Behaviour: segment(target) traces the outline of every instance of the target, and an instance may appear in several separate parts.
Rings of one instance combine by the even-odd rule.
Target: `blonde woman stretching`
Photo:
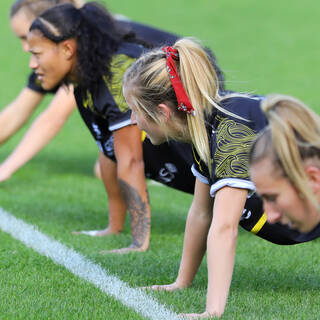
[[[254,143],[250,154],[251,170],[251,177],[263,201],[265,210],[270,223],[282,222],[289,223],[291,227],[305,233],[305,237],[313,238],[320,235],[320,117],[299,100],[289,96],[277,95],[272,95],[263,102],[262,107],[269,121],[269,125]]]
[[[302,241],[298,238],[299,233],[279,224],[271,225],[266,222],[266,216],[263,212],[261,199],[256,196],[254,184],[249,180],[249,150],[257,134],[268,124],[260,106],[262,98],[236,95],[220,98],[217,90],[218,84],[216,73],[202,47],[190,39],[182,39],[173,46],[156,50],[141,57],[126,71],[124,79],[124,95],[133,112],[132,118],[147,134],[152,143],[159,144],[169,139],[173,139],[191,143],[194,151],[194,163],[192,170],[196,178],[194,198],[188,214],[186,225],[183,251],[178,276],[172,284],[150,287],[156,290],[162,289],[170,291],[190,286],[206,250],[208,265],[208,285],[206,311],[201,314],[186,314],[190,318],[206,318],[212,316],[221,316],[224,311],[232,278],[239,224],[247,230],[277,244],[294,244]]]

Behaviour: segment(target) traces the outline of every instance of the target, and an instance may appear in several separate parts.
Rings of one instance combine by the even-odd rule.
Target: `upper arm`
[[[26,88],[22,89],[21,91],[14,101],[12,101],[8,107],[10,108],[12,112],[18,112],[15,116],[19,115],[28,114],[28,115],[32,113],[39,104],[43,98],[43,94],[37,92],[30,89],[26,87]]]
[[[211,216],[212,214],[212,209],[214,200],[210,195],[209,191],[210,191],[210,185],[203,183],[197,176],[195,184],[195,188],[193,200],[191,206],[191,210],[197,214],[195,215],[202,215]]]
[[[143,161],[142,139],[141,138],[142,135],[140,130],[137,125],[130,125],[122,128],[113,132],[114,142],[114,148],[115,154],[118,164],[125,162],[138,161]]]
[[[227,186],[220,189],[216,192],[213,210],[213,226],[219,226],[238,227],[239,222],[242,214],[247,197],[248,191],[245,189],[233,188]]]

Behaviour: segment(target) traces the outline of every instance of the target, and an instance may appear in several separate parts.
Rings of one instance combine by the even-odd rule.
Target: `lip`
[[[37,79],[40,81],[42,81],[44,77],[44,75],[40,73],[36,73]]]

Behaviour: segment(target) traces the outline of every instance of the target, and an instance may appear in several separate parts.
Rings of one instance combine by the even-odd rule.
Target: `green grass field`
[[[28,164],[17,172],[10,180],[0,185],[0,206],[17,217],[35,225],[44,233],[81,253],[133,287],[169,282],[174,280],[178,270],[182,246],[185,220],[191,197],[182,193],[162,187],[151,185],[152,223],[151,245],[147,253],[102,256],[99,252],[104,249],[113,249],[128,245],[131,239],[128,219],[123,235],[94,239],[84,236],[74,236],[70,233],[74,230],[104,228],[107,224],[107,201],[102,183],[93,177],[92,168],[98,153],[98,149],[76,111],[56,139]],[[108,0],[107,5],[112,12],[123,14],[134,20],[151,24],[183,35],[198,37],[214,51],[226,76],[228,89],[265,94],[272,93],[284,93],[296,96],[320,112],[320,105],[317,97],[319,70],[318,64],[320,45],[317,35],[320,5],[315,1],[272,1],[234,0],[229,1],[199,0],[156,1]],[[291,247],[279,247],[241,231],[239,237],[234,275],[227,307],[223,319],[320,319],[320,270],[319,241]],[[143,319],[140,315],[104,294],[98,289],[73,275],[63,267],[40,255],[5,233],[0,232],[0,319]],[[2,0],[0,4],[0,109],[10,102],[25,84],[28,73],[28,55],[21,51],[20,43],[13,36],[9,27],[8,13],[12,1]],[[200,312],[204,311],[207,280],[206,264],[204,260],[191,288],[174,293],[158,292],[149,293],[156,299],[177,313],[184,312]],[[0,149],[1,162],[11,152],[26,131],[28,125]],[[48,96],[37,113],[41,112],[49,101]]]

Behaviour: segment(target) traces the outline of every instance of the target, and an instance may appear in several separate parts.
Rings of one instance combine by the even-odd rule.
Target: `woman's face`
[[[35,72],[42,86],[45,90],[49,90],[53,88],[70,76],[75,60],[74,52],[70,52],[70,47],[66,45],[68,40],[57,44],[46,38],[38,30],[34,30],[28,33],[27,40],[31,56],[29,65]]]
[[[165,128],[155,123],[152,119],[148,119],[140,113],[132,102],[132,97],[130,97],[130,93],[126,95],[126,90],[124,90],[124,94],[126,101],[128,105],[132,111],[131,118],[131,122],[138,125],[141,130],[145,131],[147,136],[150,140],[152,144],[157,145],[158,145],[167,141],[167,137],[165,133]]]
[[[302,232],[310,232],[319,222],[319,214],[313,215],[315,209],[309,201],[303,199],[296,189],[292,185],[289,180],[281,175],[277,169],[275,169],[270,159],[266,158],[256,163],[251,166],[251,179],[255,185],[258,193],[262,199],[267,217],[269,223],[273,223],[280,222],[284,224],[289,224],[291,228],[296,229]]]
[[[21,40],[22,46],[23,51],[28,52],[29,50],[28,44],[27,41],[27,35],[32,22],[34,18],[32,15],[27,13],[25,9],[20,9],[15,15],[11,17],[10,25],[15,35]]]

